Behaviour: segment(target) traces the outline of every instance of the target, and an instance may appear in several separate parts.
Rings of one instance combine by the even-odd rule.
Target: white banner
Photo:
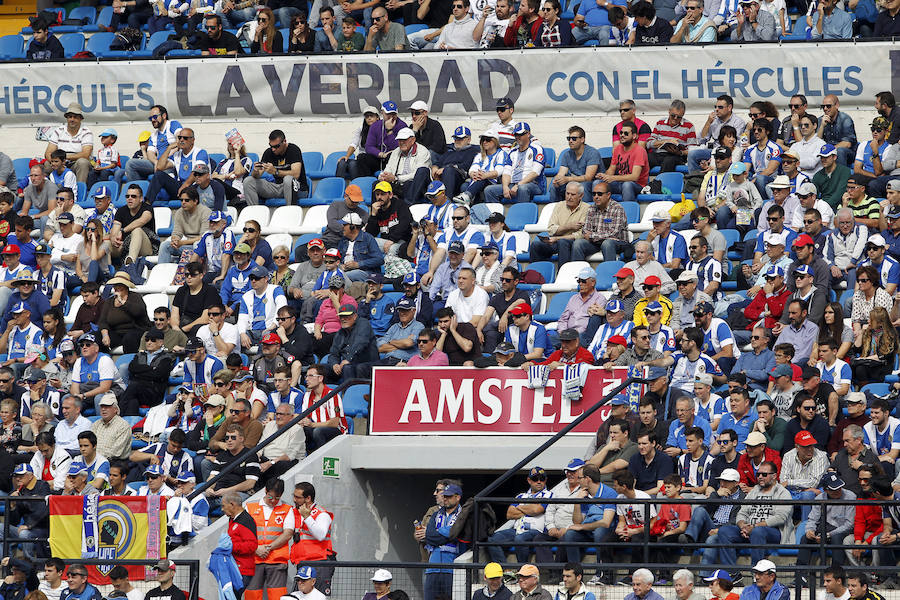
[[[757,100],[770,100],[783,110],[792,94],[805,94],[813,107],[827,94],[837,94],[844,109],[871,108],[877,92],[896,89],[894,72],[900,70],[900,53],[891,42],[680,46],[643,48],[585,48],[440,52],[196,59],[192,60],[75,62],[42,64],[8,63],[0,65],[0,117],[4,123],[41,124],[57,121],[70,101],[81,102],[89,124],[104,121],[144,121],[152,104],[165,105],[172,116],[183,120],[317,118],[358,115],[364,106],[394,99],[403,113],[416,99],[429,103],[432,113],[453,116],[493,112],[496,99],[507,95],[515,100],[518,115],[614,114],[621,99],[637,100],[643,111],[664,113],[672,99],[684,99],[690,112],[709,112],[717,95],[730,94],[740,109]]]

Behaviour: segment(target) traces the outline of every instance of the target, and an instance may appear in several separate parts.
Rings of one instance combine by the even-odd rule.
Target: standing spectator
[[[252,517],[245,511],[242,505],[243,500],[241,495],[237,493],[228,493],[223,496],[221,504],[222,510],[228,518],[227,533],[231,539],[232,553],[243,581],[243,588],[246,589],[255,571],[255,554],[259,545],[258,541],[256,524]]]

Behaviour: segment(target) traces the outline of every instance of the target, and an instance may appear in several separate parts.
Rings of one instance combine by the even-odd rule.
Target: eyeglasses
[[[628,112],[634,110],[634,107],[630,107],[626,108],[620,108],[619,111],[620,113],[624,112]]]
[[[540,10],[540,12],[548,12],[552,10],[552,7],[542,7]]]
[[[276,317],[276,321],[281,322],[289,320],[294,317]]]
[[[857,282],[860,283],[866,283],[870,281],[868,278],[857,278]]]
[[[86,231],[90,232],[94,232],[98,230],[97,229],[96,227],[90,227],[86,228]]]
[[[778,221],[781,217],[776,216],[772,217],[773,216],[768,216],[767,219],[768,222],[774,222]]]
[[[674,113],[669,113],[669,115],[668,115],[671,120],[680,120],[684,117],[682,115],[672,114]]]
[[[871,130],[871,132],[875,133],[883,131],[886,129],[877,127],[872,127]]]
[[[71,571],[67,573],[67,577],[87,577],[87,573],[85,572],[71,572]]]
[[[221,387],[227,385],[225,382],[221,381],[215,381],[214,384],[214,386]]]
[[[149,121],[153,121],[158,119],[161,118],[161,114],[157,114],[153,115],[149,115],[148,118]]]
[[[260,17],[256,20],[260,23],[266,23],[268,22],[268,18],[264,17]]]
[[[427,339],[418,339],[417,342],[417,344],[425,344],[429,342],[431,340]]]
[[[168,319],[164,317],[162,318],[153,317],[155,318],[153,320],[156,322],[166,322]]]
[[[801,123],[800,125],[801,129],[804,128],[808,128],[812,127],[812,124],[810,123]]]
[[[612,192],[606,191],[592,191],[592,196],[603,196],[611,193]]]
[[[814,406],[801,406],[801,410],[808,411],[814,411],[816,407]]]
[[[720,444],[726,444],[735,442],[736,440],[731,439],[727,439],[719,438],[718,440]]]
[[[288,260],[288,256],[284,255],[279,255],[272,258],[275,260]]]
[[[829,109],[834,105],[832,104],[822,104],[821,107],[821,109]]]
[[[807,225],[815,223],[817,221],[814,219],[804,219],[803,223]]]
[[[251,275],[249,278],[252,281],[259,281],[267,278],[261,277],[260,277]]]
[[[462,220],[466,218],[466,216],[452,216],[452,220],[454,221],[458,221]]]
[[[5,384],[9,383],[13,381],[13,379],[0,379],[0,383]]]
[[[514,278],[507,278],[501,277],[500,280],[505,283],[513,282],[514,280]]]
[[[497,107],[496,110],[496,112],[500,113],[509,110],[510,107]]]
[[[723,105],[715,105],[715,109],[719,110],[723,110],[727,108],[727,105]]]
[[[379,21],[384,20],[388,17],[385,15],[382,16],[374,17],[371,19],[375,22],[381,22]]]
[[[227,440],[237,440],[239,436],[235,435],[226,435],[225,438]],[[234,412],[233,410],[232,412]]]
[[[182,140],[194,139],[192,138],[195,136],[187,136],[179,135],[178,134],[177,139]]]
[[[521,314],[518,314],[512,315],[512,318],[515,319],[526,316],[525,312]]]
[[[327,259],[323,261],[325,262],[323,263],[328,264],[335,264],[339,261],[333,260],[329,260]]]
[[[749,112],[749,116],[754,120],[763,116],[763,114],[758,112]],[[687,8],[690,10],[690,7]]]
[[[581,137],[579,136],[568,136],[567,135],[566,140],[572,142],[581,139]]]
[[[800,104],[789,104],[789,107],[793,109],[798,109],[802,107],[804,105]]]
[[[414,116],[419,116],[425,112],[421,110],[411,110],[411,115]]]
[[[244,227],[243,230],[244,233],[254,233],[259,231],[253,228]]]
[[[284,142],[283,140],[274,144],[269,144],[269,148],[274,150],[280,148]]]
[[[772,476],[776,474],[773,472],[763,472],[759,471],[758,470],[757,475],[761,477],[766,476]]]
[[[239,414],[243,412],[246,412],[246,409],[230,409],[229,412],[231,414]]]

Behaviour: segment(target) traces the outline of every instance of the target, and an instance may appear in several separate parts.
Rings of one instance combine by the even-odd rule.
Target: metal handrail
[[[228,474],[244,463],[252,456],[289,430],[295,425],[333,398],[337,394],[354,385],[371,384],[371,379],[352,379],[341,383],[313,405],[295,416],[290,422],[267,438],[261,441],[252,448],[245,449],[238,458],[227,465],[213,477],[197,486],[186,499],[191,500],[219,481],[223,476]]]

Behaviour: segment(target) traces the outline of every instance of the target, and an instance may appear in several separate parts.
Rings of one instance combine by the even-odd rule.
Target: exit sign
[[[323,457],[322,470],[322,475],[326,477],[340,478],[339,467],[339,463],[340,459],[337,457]]]

